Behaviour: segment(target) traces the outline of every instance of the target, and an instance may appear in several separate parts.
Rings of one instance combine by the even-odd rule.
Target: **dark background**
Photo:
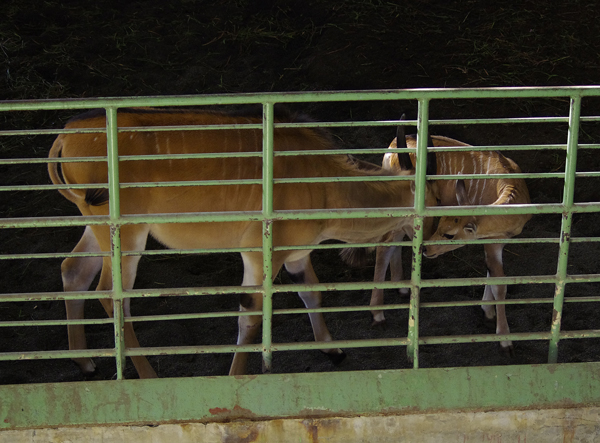
[[[344,90],[390,88],[597,85],[600,47],[598,39],[600,7],[594,0],[562,2],[530,1],[423,1],[401,2],[346,0],[332,2],[304,1],[99,1],[95,2],[6,0],[0,19],[0,100],[152,95]],[[160,256],[142,259],[136,287],[180,287],[241,284],[241,259],[236,255],[175,257]],[[545,363],[549,346],[543,341],[518,341],[513,359],[499,353],[497,343],[421,347],[421,367]],[[566,144],[567,124],[548,123],[523,125],[431,126],[431,132],[479,145]],[[510,100],[451,100],[431,102],[431,119],[568,115],[568,99]],[[236,319],[143,323],[136,326],[141,345],[154,346],[234,343],[237,332]],[[317,351],[275,354],[274,372],[349,370],[410,367],[403,348],[348,349],[348,359],[337,369]],[[0,285],[1,293],[61,291],[60,260],[1,260]],[[415,118],[417,102],[350,102],[333,104],[310,104],[293,107],[321,121],[396,119],[402,111]],[[0,254],[70,251],[83,231],[79,228],[0,230]],[[76,208],[53,191],[0,191],[0,209],[3,217],[77,215]],[[478,307],[421,310],[421,335],[459,335],[489,332]],[[406,336],[407,311],[388,312],[388,330],[370,329],[368,312],[327,314],[328,326],[336,339]],[[79,370],[68,360],[0,362],[0,383],[81,380]],[[30,327],[0,327],[0,353],[67,348],[65,326]],[[551,275],[556,272],[557,244],[511,245],[504,250],[506,275]],[[237,310],[236,296],[166,298],[132,301],[134,315]],[[485,276],[482,247],[472,245],[423,264],[424,278]],[[159,376],[223,375],[228,371],[231,355],[151,357]],[[549,331],[553,305],[547,303],[508,306],[508,320],[513,332]],[[333,252],[313,253],[314,268],[323,282],[366,281],[372,278],[372,267],[349,270]],[[0,129],[60,128],[74,112],[1,112]],[[0,303],[0,321],[65,318],[63,302]],[[46,157],[54,137],[50,136],[0,137],[1,158]],[[527,172],[564,172],[564,150],[506,151]],[[393,128],[335,130],[334,137],[345,147],[386,147],[394,136]],[[312,334],[306,314],[274,317],[275,342],[312,341]],[[598,308],[594,303],[566,303],[563,328],[569,330],[599,329]],[[0,165],[1,185],[48,184],[45,166]],[[561,340],[559,362],[598,360],[599,339]],[[597,273],[598,244],[572,244],[568,272],[575,274]],[[561,179],[530,179],[528,184],[534,203],[561,202],[563,187]],[[481,286],[423,290],[422,301],[478,300],[484,291]],[[561,216],[534,216],[521,237],[558,238]],[[554,286],[538,284],[509,286],[509,299],[552,298]],[[325,293],[324,306],[367,305],[369,293]],[[573,227],[575,236],[600,237],[597,214],[575,215]],[[598,201],[598,179],[577,179],[576,201]],[[89,347],[112,347],[111,327],[89,326]],[[600,163],[596,149],[579,151],[578,171],[598,171]],[[567,285],[567,297],[598,296],[598,284]],[[584,123],[579,143],[598,143],[600,131],[596,123]],[[110,359],[97,359],[99,379],[114,377],[114,364]],[[275,307],[301,307],[296,294],[276,296]],[[584,98],[582,114],[598,115],[598,100]],[[105,316],[98,302],[89,302],[86,317]],[[261,372],[258,354],[250,362],[250,373]],[[402,302],[395,291],[387,292],[387,301]],[[126,377],[137,377],[129,364]],[[276,282],[290,282],[283,272]]]

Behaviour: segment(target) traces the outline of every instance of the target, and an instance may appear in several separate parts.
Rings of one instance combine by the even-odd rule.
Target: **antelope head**
[[[470,240],[477,239],[477,229],[478,225],[476,216],[443,216],[440,220],[436,232],[428,239],[432,241],[443,240]],[[448,244],[444,245],[425,245],[423,255],[428,258],[435,258],[447,252],[460,248],[464,244]],[[459,205],[470,205],[471,203],[468,197],[464,182],[464,180],[456,180],[456,194]]]

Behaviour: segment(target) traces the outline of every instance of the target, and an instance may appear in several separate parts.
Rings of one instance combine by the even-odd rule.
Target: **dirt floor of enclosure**
[[[598,83],[599,23],[600,6],[592,0],[563,3],[536,1],[415,1],[399,7],[389,2],[348,0],[337,2],[293,1],[124,1],[117,9],[112,2],[36,2],[8,0],[0,20],[0,57],[5,60],[0,79],[0,98],[9,100],[82,97],[430,87],[581,85]],[[159,256],[142,258],[136,288],[239,285],[242,277],[242,262],[237,254],[175,257]],[[547,341],[517,341],[513,358],[500,353],[497,343],[421,346],[420,367],[439,367],[546,363],[549,347]],[[238,322],[233,318],[139,323],[135,328],[143,346],[172,346],[234,344]],[[345,361],[337,368],[318,351],[275,353],[274,372],[354,370],[410,367],[403,347],[351,348]],[[431,132],[479,145],[566,144],[567,124],[431,126]],[[568,116],[569,104],[566,100],[434,100],[430,107],[430,118]],[[60,259],[30,260],[1,260],[0,285],[2,293],[61,291]],[[0,229],[0,254],[70,251],[80,238],[82,228]],[[402,111],[415,118],[417,102],[353,102],[293,107],[320,121],[396,119]],[[422,309],[419,333],[424,336],[466,335],[493,332],[485,324],[480,307]],[[17,217],[77,215],[77,209],[54,191],[0,191],[1,217]],[[387,329],[372,329],[368,312],[333,313],[325,317],[336,340],[406,336],[408,311],[396,310],[387,312]],[[68,360],[0,362],[1,384],[83,380],[78,368]],[[134,315],[237,310],[238,298],[233,296],[138,298],[131,304]],[[68,348],[65,326],[0,327],[0,353]],[[554,275],[558,246],[554,244],[508,245],[504,253],[506,275]],[[482,246],[471,245],[423,263],[423,278],[482,277],[486,274]],[[160,377],[226,375],[232,358],[228,354],[150,357]],[[334,250],[313,252],[313,265],[322,282],[370,281],[373,275],[373,266],[353,269],[344,265]],[[65,318],[64,303],[57,301],[0,303],[0,322]],[[552,316],[552,304],[511,305],[506,309],[512,332],[548,332]],[[5,112],[0,115],[0,129],[60,128],[74,112]],[[565,153],[559,150],[508,151],[504,154],[514,159],[524,172],[564,172]],[[54,137],[39,135],[0,138],[1,158],[46,157]],[[394,135],[393,129],[345,129],[332,131],[342,147],[386,147]],[[306,314],[275,316],[273,328],[274,342],[313,341],[312,332]],[[600,312],[596,303],[566,303],[562,327],[566,330],[600,329]],[[48,184],[45,164],[30,166],[0,164],[0,185]],[[598,361],[600,339],[562,340],[559,362]],[[599,244],[571,246],[569,272],[574,274],[598,273]],[[533,179],[527,181],[533,203],[561,202],[563,185],[561,179]],[[483,287],[424,289],[421,301],[480,300]],[[558,238],[561,216],[534,216],[520,236]],[[554,285],[510,285],[509,299],[552,298]],[[365,305],[368,301],[366,290],[324,294],[324,306]],[[599,237],[597,213],[574,216],[574,236]],[[113,346],[110,325],[87,326],[88,345],[93,349]],[[598,201],[598,179],[583,178],[576,181],[576,202]],[[600,157],[591,150],[582,150],[578,157],[578,171],[599,171]],[[568,285],[567,297],[598,295],[599,284]],[[585,122],[580,133],[580,143],[599,143],[600,126]],[[99,378],[111,379],[116,371],[112,359],[96,359]],[[274,308],[303,306],[296,294],[276,295]],[[105,318],[99,302],[88,302],[85,317]],[[583,101],[582,115],[598,115],[598,100]],[[260,373],[260,355],[251,357],[249,372]],[[386,292],[386,303],[406,302],[394,291]],[[135,370],[128,362],[126,378],[136,378]],[[275,281],[290,282],[284,271]],[[161,248],[151,241],[147,249]]]

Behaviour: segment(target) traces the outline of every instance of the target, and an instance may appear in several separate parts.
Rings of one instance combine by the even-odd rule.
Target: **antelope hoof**
[[[85,363],[81,363],[78,361],[73,361],[77,366],[83,378],[83,380],[88,381],[104,380],[105,378],[97,368],[95,364],[92,359],[81,359],[87,362]]]
[[[492,318],[492,319],[485,317],[484,318],[483,322],[485,327],[490,330],[496,330],[497,324],[496,318]]]
[[[335,353],[330,353],[324,352],[331,362],[336,366],[340,365],[345,358],[346,358],[346,354],[343,350],[339,350],[339,352]]]
[[[265,365],[264,361],[263,360],[262,367],[262,373],[265,374],[269,374],[271,373],[271,369],[268,369]]]
[[[501,344],[500,348],[502,353],[503,354],[507,357],[512,359],[513,358],[515,357],[515,353],[513,344],[512,343],[508,345]]]
[[[371,327],[380,329],[385,330],[387,329],[387,322],[385,318],[382,320],[378,320],[374,319],[371,324]]]
[[[491,317],[488,316],[488,312],[484,311],[482,311],[483,315],[483,322],[486,328],[495,330],[497,325],[497,321],[495,311],[492,311],[492,313]]]
[[[96,366],[94,362],[91,358],[83,358],[79,359],[73,359],[73,362],[76,363],[82,373],[86,378],[92,376],[96,374],[97,370]]]
[[[103,380],[107,379],[100,373],[101,372],[97,370],[92,373],[89,373],[83,374],[85,382],[86,381],[92,381]]]

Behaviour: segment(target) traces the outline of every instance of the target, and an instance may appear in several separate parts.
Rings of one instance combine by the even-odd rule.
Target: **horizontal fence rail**
[[[434,89],[189,96],[15,101],[0,101],[0,112],[16,121],[25,112],[55,112],[71,116],[78,110],[104,108],[107,127],[70,129],[1,127],[0,132],[0,167],[9,180],[0,184],[0,197],[8,209],[0,218],[0,236],[5,246],[0,252],[0,266],[15,263],[24,276],[44,260],[53,260],[57,279],[61,259],[101,257],[112,264],[112,290],[61,292],[59,284],[50,290],[38,290],[35,279],[11,286],[0,294],[0,335],[31,336],[53,326],[66,333],[65,326],[112,327],[110,345],[92,349],[66,349],[0,348],[0,365],[42,361],[61,364],[72,358],[110,358],[114,365],[114,377],[126,385],[87,381],[66,386],[70,395],[94,403],[106,400],[98,387],[123,394],[155,399],[170,387],[174,395],[182,395],[190,382],[198,392],[211,392],[165,413],[127,412],[116,418],[112,413],[93,419],[90,412],[69,412],[66,406],[36,418],[15,409],[31,401],[45,409],[56,384],[41,385],[35,399],[9,379],[0,390],[11,405],[0,407],[0,429],[70,424],[196,420],[202,421],[281,416],[301,416],[292,399],[278,400],[254,416],[251,396],[242,396],[248,412],[234,412],[232,396],[242,388],[244,377],[185,377],[141,382],[128,388],[127,357],[202,356],[247,352],[261,355],[263,373],[277,372],[280,353],[324,349],[324,342],[304,341],[276,342],[273,330],[292,316],[326,313],[328,320],[358,315],[367,319],[371,310],[391,315],[402,311],[403,325],[391,324],[382,336],[376,329],[368,333],[337,336],[325,348],[354,349],[387,348],[405,362],[404,369],[369,370],[363,373],[370,383],[378,377],[404,384],[401,376],[422,377],[415,386],[426,390],[429,383],[442,389],[463,376],[471,380],[469,400],[449,405],[457,408],[524,407],[513,395],[496,396],[492,386],[486,387],[485,376],[504,374],[502,366],[460,369],[451,364],[423,365],[424,347],[515,342],[515,353],[524,341],[545,345],[547,356],[534,367],[523,364],[513,366],[523,385],[538,378],[559,383],[562,391],[539,393],[537,405],[600,403],[597,377],[587,375],[600,369],[598,355],[572,360],[562,356],[562,343],[575,339],[583,349],[600,337],[599,307],[600,267],[582,259],[573,248],[584,248],[589,256],[600,252],[600,230],[581,231],[584,219],[599,221],[600,193],[587,192],[579,183],[600,179],[600,163],[588,155],[589,164],[577,159],[584,153],[599,154],[600,115],[587,115],[600,95],[600,87],[537,88]],[[120,267],[124,258],[139,257],[150,260],[197,257],[231,253],[261,254],[263,284],[238,286],[241,276],[231,279],[232,284],[124,289]],[[344,248],[374,248],[382,245],[407,248],[411,253],[410,274],[396,281],[374,282],[372,268],[361,272],[361,280],[338,271],[336,281],[317,283],[287,282],[272,265],[275,253],[313,250],[315,254],[336,254]],[[521,235],[500,240],[510,251],[504,251],[505,266],[524,266],[524,272],[492,276],[474,268],[469,276],[457,275],[451,265],[462,260],[461,251],[499,243],[498,237],[463,240],[425,238],[424,231],[428,218],[520,215],[533,214]],[[359,181],[387,185],[391,181],[414,182],[414,205],[405,207],[282,210],[274,202],[277,187],[306,184],[347,183]],[[121,250],[122,230],[141,225],[219,223],[260,222],[263,244],[237,247]],[[196,188],[252,186],[262,190],[261,210],[244,211],[137,214],[121,213],[123,190],[162,188],[184,193]],[[32,183],[10,168],[43,168],[49,163],[70,164],[74,162],[108,165],[108,181],[92,188],[109,190],[108,216],[63,215],[40,195],[58,194],[58,189],[89,189],[89,184],[49,185],[47,179]],[[409,217],[414,227],[414,238],[388,241],[366,240],[351,244],[279,244],[274,239],[277,224],[289,221],[380,219],[391,217]],[[262,316],[262,335],[256,344],[236,344],[233,336],[220,343],[189,344],[125,347],[125,324],[156,326],[172,322],[209,320],[223,322],[256,315]],[[189,131],[251,131],[262,131],[262,152],[137,155],[123,154],[119,134],[137,135]],[[312,161],[320,156],[349,154],[375,160],[391,152],[408,152],[417,158],[412,175],[355,177],[277,177],[277,160]],[[261,177],[218,180],[145,181],[120,177],[119,169],[134,162],[224,159],[261,160]],[[358,128],[386,133],[399,126],[417,129],[416,148],[361,147],[348,149],[338,142],[335,149],[280,152],[275,144],[276,131],[286,129],[352,131]],[[260,104],[263,122],[243,124],[119,127],[119,110],[151,106],[167,109]],[[503,178],[524,179],[530,188],[531,204],[440,206],[426,206],[426,186],[449,180],[489,180]],[[509,333],[442,333],[432,335],[422,321],[444,310],[507,306],[509,326],[515,309],[545,309],[545,323],[519,327]],[[415,120],[278,122],[275,105],[337,104],[369,102],[411,102],[417,109]],[[340,387],[362,373],[354,371],[326,374],[303,374],[303,362],[298,359],[296,368],[286,368],[287,375],[263,375],[274,383],[272,390],[294,383],[306,390],[297,394],[313,412],[319,408],[319,389],[326,390],[323,415],[375,413],[373,393],[360,389],[360,399],[352,406],[340,408],[327,386]],[[511,173],[432,174],[425,169],[427,153],[471,152],[499,152],[514,159],[554,159],[557,164]],[[440,117],[436,107],[448,101],[538,100],[563,98],[561,114],[538,117]],[[488,131],[491,125],[507,128],[538,125],[562,128],[561,141],[512,142],[509,129],[499,143],[449,147],[427,147],[428,134],[445,135],[443,130]],[[24,232],[80,229],[85,226],[110,226],[111,251],[69,251],[73,245],[58,245],[53,251],[21,250],[16,246]],[[212,297],[260,293],[263,302],[261,310],[235,310],[217,304],[207,311],[140,314],[125,315],[126,299],[135,299],[137,303],[199,296],[199,305]],[[33,303],[110,299],[114,304],[114,318],[52,319],[27,311],[27,319],[2,314]],[[45,158],[54,137],[60,134],[96,134],[107,136],[107,155],[94,157]],[[341,295],[333,305],[305,307],[283,306],[278,301],[287,293],[314,291]],[[494,285],[509,285],[506,300],[482,299],[477,295],[454,299],[435,298],[436,291],[462,287],[469,295]],[[410,289],[410,298],[392,298],[382,305],[369,307],[367,297],[374,288],[390,293]],[[423,248],[448,245],[466,247],[433,260],[423,260]],[[406,410],[411,404],[379,393],[382,409]],[[414,406],[414,411],[440,409],[428,391]],[[569,366],[584,361],[571,370],[591,388],[580,390],[568,376]],[[33,197],[37,210],[32,214],[12,208]],[[551,180],[559,196],[552,201],[539,191]],[[50,142],[41,154],[26,149],[31,140]],[[541,254],[529,253],[529,261],[540,261],[539,271],[518,254],[540,248]],[[360,294],[364,303],[344,303],[343,294]],[[11,140],[22,140],[17,153],[7,147]],[[564,326],[573,309],[578,312],[568,328]],[[540,227],[553,222],[551,237]],[[80,391],[93,384],[91,398]],[[519,287],[518,297],[511,297],[511,285]],[[252,390],[265,387],[262,377]],[[553,367],[564,378],[553,378]],[[313,260],[318,275],[319,258]],[[192,409],[201,411],[190,419]],[[544,291],[527,293],[543,286]],[[436,261],[446,264],[436,269]]]

